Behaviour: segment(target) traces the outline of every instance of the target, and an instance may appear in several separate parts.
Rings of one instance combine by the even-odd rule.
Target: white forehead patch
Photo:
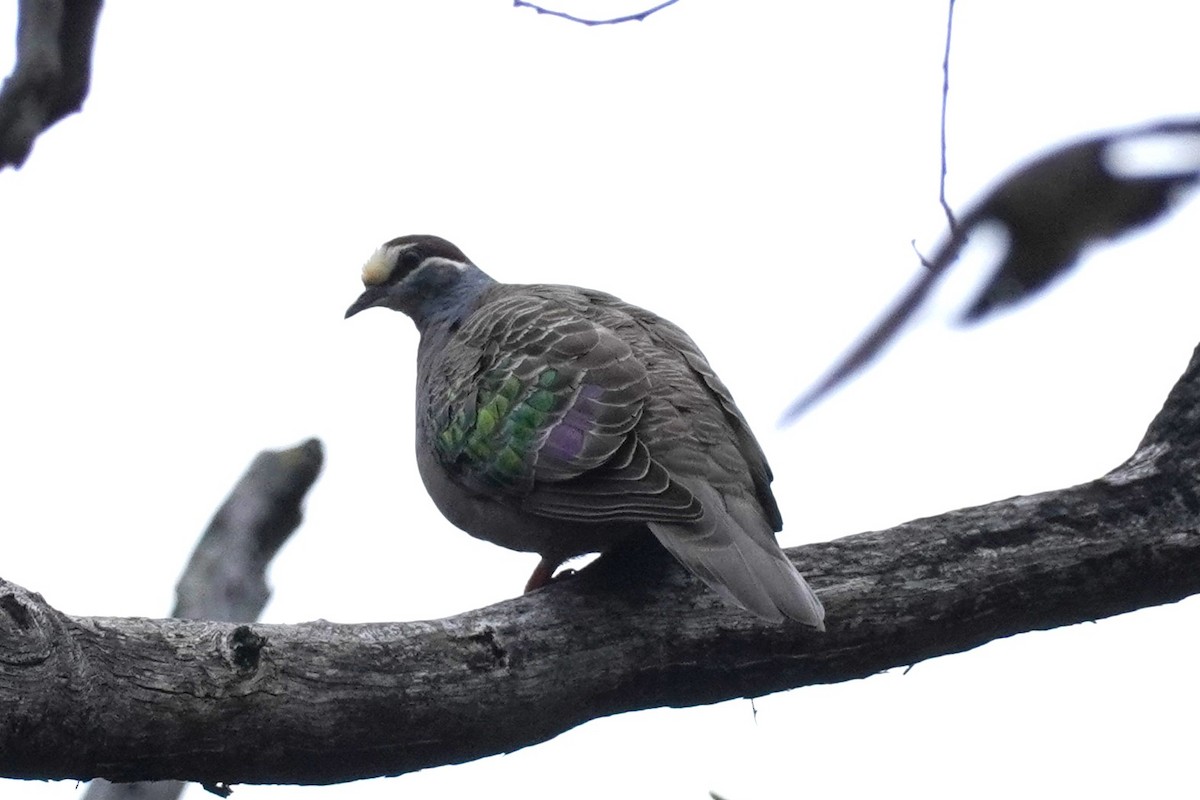
[[[390,279],[399,263],[401,255],[418,244],[414,243],[399,245],[381,245],[369,258],[362,268],[362,279],[365,286],[382,285]],[[413,272],[416,273],[433,264],[448,265],[460,272],[469,268],[467,263],[440,256],[426,256]]]
[[[385,245],[378,248],[369,258],[364,265],[362,271],[362,280],[365,286],[381,285],[386,282],[394,270],[398,262],[398,258],[401,247],[389,247]]]

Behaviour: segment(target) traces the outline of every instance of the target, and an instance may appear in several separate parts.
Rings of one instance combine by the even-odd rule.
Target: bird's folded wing
[[[755,494],[774,531],[782,530],[782,517],[770,487],[773,475],[763,451],[745,418],[736,405],[729,390],[717,375],[695,343],[682,329],[666,320],[659,318],[653,330],[656,338],[665,346],[676,350],[696,376],[694,391],[706,393],[715,403],[733,434],[732,444],[736,447],[753,483]],[[688,385],[677,387],[680,391],[687,391]]]
[[[446,404],[436,441],[438,455],[455,479],[473,492],[519,504],[525,511],[544,516],[594,522],[605,521],[692,520],[703,514],[698,501],[653,460],[635,432],[650,386],[646,369],[616,332],[563,308],[527,296],[496,304],[473,320],[463,334],[478,341],[479,359],[465,375]]]

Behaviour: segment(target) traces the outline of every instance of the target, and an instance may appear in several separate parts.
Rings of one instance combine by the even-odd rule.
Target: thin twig
[[[533,9],[539,14],[545,14],[589,26],[610,25],[634,21],[642,21],[651,15],[677,2],[677,0],[667,0],[649,9],[630,15],[606,19],[589,19],[577,17],[567,13],[545,8],[523,0],[514,0],[513,4],[515,8],[523,7]]]
[[[943,80],[940,131],[940,146],[941,168],[939,186],[939,200],[948,220],[951,233],[957,228],[957,220],[946,199],[945,188],[947,173],[947,151],[946,116],[949,87],[949,62],[950,58],[955,0],[949,0],[945,48],[943,64]]]
[[[924,268],[928,269],[933,269],[933,263],[918,249],[915,238],[910,240],[910,245]]]

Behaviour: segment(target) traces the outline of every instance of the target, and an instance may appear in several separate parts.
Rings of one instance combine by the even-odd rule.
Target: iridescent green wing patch
[[[574,391],[554,367],[544,366],[533,374],[519,376],[512,363],[504,363],[486,371],[479,380],[473,401],[456,411],[438,435],[436,445],[443,463],[454,464],[472,479],[505,492],[520,492],[528,489],[534,477],[532,467],[538,448],[571,401]]]
[[[449,398],[431,398],[430,406],[444,414],[435,429],[435,448],[442,463],[458,483],[482,495],[509,498],[531,514],[587,521],[667,519],[696,519],[701,512],[698,502],[654,461],[636,432],[651,387],[647,371],[630,346],[615,330],[599,325],[577,307],[524,293],[500,299],[482,311],[462,330],[478,360],[455,365],[463,370],[447,380]]]

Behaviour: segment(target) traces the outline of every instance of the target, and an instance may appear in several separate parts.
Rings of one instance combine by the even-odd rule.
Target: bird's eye
[[[423,262],[423,256],[415,249],[411,249],[403,252],[400,258],[400,274],[406,275],[416,269]]]

